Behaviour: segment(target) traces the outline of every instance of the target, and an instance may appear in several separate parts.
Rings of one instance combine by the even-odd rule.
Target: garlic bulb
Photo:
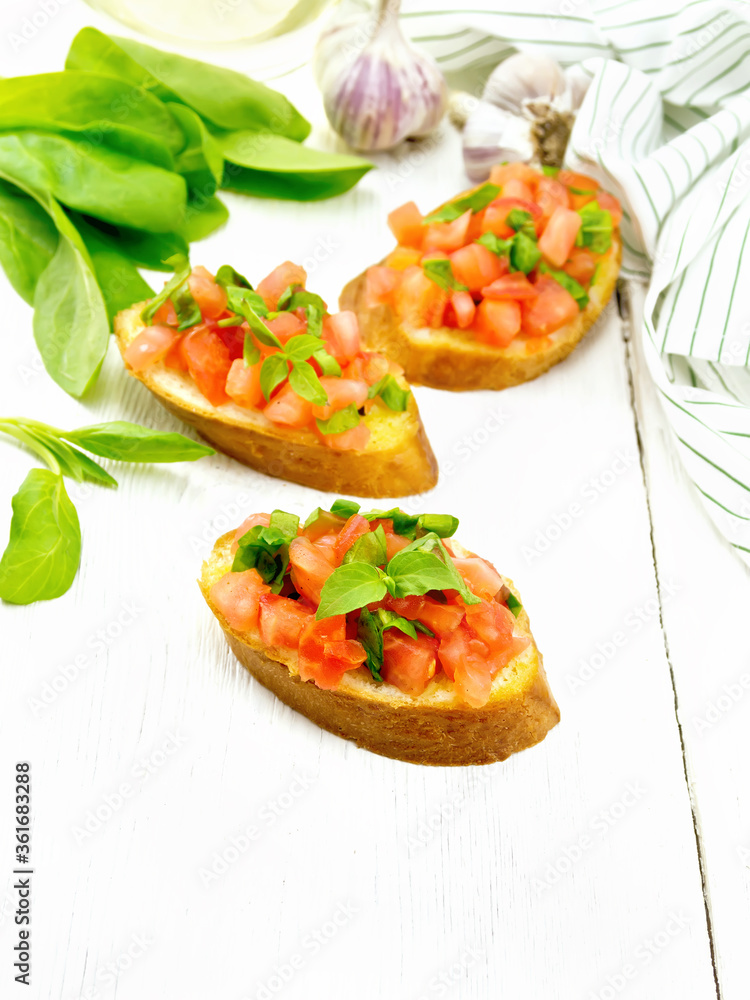
[[[482,99],[467,116],[463,132],[463,152],[466,171],[470,178],[477,181],[485,179],[489,174],[491,166],[500,162],[517,160],[560,167],[575,117],[575,112],[585,96],[586,82],[582,75],[565,72],[553,59],[539,54],[519,53],[507,59],[494,70],[485,86]]]
[[[376,9],[363,14],[359,3],[352,14],[341,16],[323,32],[317,44],[314,61],[315,76],[323,95],[325,111],[331,126],[354,149],[368,151],[392,149],[404,139],[425,136],[440,122],[447,104],[447,89],[442,74],[432,59],[412,47],[402,34],[398,21],[400,0],[379,0]]]

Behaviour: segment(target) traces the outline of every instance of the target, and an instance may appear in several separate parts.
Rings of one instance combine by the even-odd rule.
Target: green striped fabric
[[[410,35],[437,58],[447,75],[460,72],[463,87],[473,77],[478,94],[489,67],[515,50],[540,49],[567,66],[578,63],[592,80],[571,137],[565,165],[597,177],[623,201],[623,276],[648,283],[642,339],[645,356],[674,434],[676,448],[712,519],[739,554],[750,565],[750,302],[747,295],[750,273],[750,4],[721,0],[659,0],[526,0],[523,5],[474,2],[459,10],[454,0],[405,0],[402,21]]]

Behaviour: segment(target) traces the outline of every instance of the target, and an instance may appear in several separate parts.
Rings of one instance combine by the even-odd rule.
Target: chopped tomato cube
[[[320,600],[320,593],[324,584],[335,568],[333,563],[329,562],[320,548],[304,536],[299,536],[292,541],[289,547],[289,561],[291,569],[291,578],[297,591],[311,602],[317,605]]]
[[[253,365],[246,366],[243,359],[239,358],[233,361],[226,380],[226,393],[234,402],[241,406],[254,409],[258,409],[265,405],[265,401],[260,384],[260,370],[262,365],[260,361]]]
[[[462,329],[468,328],[473,322],[475,317],[476,307],[473,299],[469,292],[460,291],[452,293],[450,303],[454,311],[457,326]]]
[[[597,264],[597,258],[591,250],[585,247],[574,247],[567,262],[563,266],[563,270],[582,285],[587,286],[592,279],[596,270]]]
[[[506,198],[518,198],[528,202],[535,202],[534,192],[528,184],[519,179],[511,178],[502,185],[502,196]]]
[[[209,594],[210,599],[232,628],[238,631],[247,631],[257,628],[259,619],[259,604],[261,597],[271,593],[271,587],[264,583],[256,569],[240,572],[228,572],[211,587]]]
[[[301,334],[305,332],[307,324],[292,312],[284,311],[272,319],[264,319],[264,324],[277,336],[283,345],[293,336]]]
[[[338,536],[335,549],[335,561],[337,566],[341,563],[345,555],[356,541],[364,535],[369,533],[370,529],[370,522],[360,514],[354,514],[349,518]]]
[[[545,224],[557,207],[570,208],[570,199],[568,189],[556,179],[548,176],[543,176],[539,178],[535,200],[542,210],[542,219]]]
[[[366,424],[361,420],[359,424],[349,430],[336,434],[320,435],[323,442],[326,446],[334,450],[343,451],[364,451],[370,438],[370,431]]]
[[[146,327],[133,339],[124,352],[124,358],[127,364],[135,371],[140,371],[165,358],[182,335],[174,328],[164,325],[153,325]]]
[[[358,641],[346,639],[346,623],[345,616],[341,615],[317,620],[313,619],[306,624],[300,636],[299,645],[299,675],[302,681],[312,680],[320,688],[330,690],[337,688],[344,674],[351,669],[355,669],[364,663],[366,657],[365,650]]]
[[[314,621],[314,611],[291,598],[270,593],[261,596],[259,620],[261,637],[266,646],[293,649],[298,647],[301,632],[310,621]]]
[[[490,344],[502,347],[508,346],[521,328],[521,312],[518,302],[507,299],[484,299],[477,308],[475,323],[473,328],[478,339]]]
[[[381,673],[385,681],[397,687],[405,693],[415,696],[423,693],[429,682],[434,676],[437,668],[437,640],[419,632],[416,640],[394,628],[388,628],[383,634],[384,661]]]
[[[511,642],[515,621],[513,615],[507,607],[490,599],[483,599],[480,604],[465,606],[466,620],[468,624],[486,644],[491,651],[498,648],[504,648]]]
[[[243,357],[245,336],[249,329],[246,323],[240,326],[220,327],[214,323],[211,323],[206,325],[220,338],[227,348],[232,361]]]
[[[477,556],[463,558],[454,557],[453,561],[459,573],[469,587],[477,596],[488,599],[493,598],[503,586],[502,579],[494,568],[485,560]]]
[[[559,329],[575,319],[579,313],[579,308],[574,298],[549,275],[540,275],[534,285],[539,293],[536,299],[523,303],[523,332],[532,336],[545,336]]]
[[[264,300],[269,310],[273,311],[277,309],[278,299],[287,288],[296,285],[305,286],[307,275],[303,268],[287,260],[277,267],[257,285],[257,291]]]
[[[389,560],[398,552],[410,544],[409,539],[395,533],[385,525],[384,527],[386,538],[386,550],[387,560]]]
[[[340,377],[329,377],[323,376],[319,379],[328,398],[328,405],[312,405],[312,414],[315,418],[328,419],[336,412],[353,403],[358,409],[363,406],[368,396],[368,384],[363,381]]]
[[[180,348],[191,376],[200,392],[205,396],[212,405],[219,406],[227,402],[229,398],[225,390],[226,380],[232,364],[228,348],[217,334],[203,326],[198,326],[181,341]]]
[[[426,226],[423,226],[423,217],[415,203],[411,201],[393,210],[388,216],[388,224],[398,243],[404,246],[410,247],[421,248]]]
[[[520,272],[506,274],[481,290],[483,297],[491,299],[514,299],[518,300],[535,298],[538,293],[535,287],[528,279],[526,275]]]
[[[320,511],[317,519],[310,524],[307,528],[303,528],[302,534],[307,537],[312,541],[318,543],[320,539],[331,534],[335,545],[336,538],[344,523],[341,518],[327,511]]]
[[[567,170],[560,170],[557,176],[557,180],[568,188],[572,188],[578,191],[589,191],[593,194],[599,187],[599,182],[587,175]]]
[[[237,550],[239,540],[253,527],[260,525],[267,526],[270,524],[270,515],[266,513],[257,513],[247,517],[236,530],[234,534],[234,539],[232,545],[232,553]]]
[[[511,162],[513,163],[500,164],[493,166],[490,173],[489,182],[502,188],[509,180],[519,180],[533,187],[538,178],[538,172],[523,162]]]
[[[266,417],[275,423],[294,428],[302,428],[310,425],[312,418],[312,404],[296,394],[289,383],[287,382],[265,407],[263,411]]]
[[[464,617],[464,607],[454,604],[443,604],[427,596],[409,596],[402,598],[396,598],[388,597],[385,603],[392,610],[404,618],[420,621],[434,632],[440,638],[449,635],[460,623]]]
[[[429,327],[437,328],[442,325],[444,312],[448,301],[448,293],[425,276],[421,267],[408,268],[404,273],[402,282],[395,294],[396,310],[405,324],[414,328]]]
[[[202,314],[205,319],[216,319],[225,311],[227,304],[227,294],[223,287],[217,284],[214,278],[207,269],[201,266],[195,266],[188,278],[188,287]]]
[[[491,232],[500,238],[508,238],[513,235],[514,230],[507,224],[506,220],[509,213],[515,209],[529,213],[535,223],[542,218],[542,211],[538,205],[532,201],[514,197],[500,197],[494,201],[487,207],[482,228],[484,232]]]
[[[623,214],[622,208],[618,199],[609,193],[599,188],[596,193],[596,199],[601,209],[609,211],[612,217],[612,223],[614,227],[618,227],[621,222]]]
[[[421,259],[423,253],[421,248],[415,248],[399,246],[390,253],[385,262],[387,267],[398,271],[402,271],[409,267],[417,265]]]
[[[558,207],[551,216],[538,242],[538,246],[544,257],[555,267],[560,268],[567,260],[575,244],[575,240],[582,222],[581,216],[576,212],[570,209]]]
[[[369,309],[381,304],[391,304],[393,299],[393,293],[401,280],[401,273],[389,266],[374,266],[369,268],[366,274],[366,303]]]
[[[326,317],[323,323],[323,338],[329,350],[340,364],[345,364],[355,358],[360,349],[360,336],[357,318],[355,313],[347,309],[336,314]]]
[[[450,222],[438,222],[427,225],[422,248],[426,251],[437,250],[448,252],[457,250],[466,242],[469,225],[471,220],[472,213],[469,209],[456,219]]]
[[[488,647],[464,621],[450,635],[440,641],[438,655],[441,666],[448,677],[453,680],[460,697],[472,707],[479,708],[486,704],[489,699],[492,683],[492,676]]]
[[[346,367],[342,372],[342,377],[357,380],[364,380],[369,387],[377,382],[389,372],[389,362],[385,356],[376,352],[360,352]]]
[[[500,257],[481,244],[477,243],[472,243],[454,252],[450,257],[454,276],[458,282],[467,285],[470,292],[477,292],[483,287],[490,284],[505,273],[509,266],[507,258]]]

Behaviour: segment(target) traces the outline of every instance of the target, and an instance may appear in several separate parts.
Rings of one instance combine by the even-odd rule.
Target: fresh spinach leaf
[[[81,215],[72,219],[85,245],[92,263],[97,282],[104,298],[107,314],[111,323],[118,312],[153,296],[153,290],[142,277],[130,258],[117,250],[113,241],[99,230],[88,224]]]
[[[101,457],[132,463],[167,463],[196,460],[204,456],[215,454],[214,449],[174,432],[161,432],[126,421],[115,421],[83,427],[70,432],[60,431],[60,436]]]
[[[197,113],[185,105],[170,101],[167,105],[186,135],[187,143],[175,159],[175,169],[184,176],[190,191],[195,191],[205,197],[209,197],[215,193],[222,180],[224,160],[216,142]]]
[[[34,291],[40,275],[50,263],[58,244],[58,232],[48,213],[34,200],[10,184],[0,181],[0,263],[14,289],[30,305],[33,301]]]

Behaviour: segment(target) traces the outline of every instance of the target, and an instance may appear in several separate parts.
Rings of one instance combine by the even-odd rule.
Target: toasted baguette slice
[[[208,402],[187,373],[157,363],[142,371],[128,370],[152,392],[167,410],[197,429],[206,440],[220,450],[253,468],[270,475],[324,491],[377,498],[405,496],[425,492],[435,485],[438,477],[437,463],[427,438],[413,394],[406,411],[396,414],[383,405],[375,405],[366,418],[371,435],[365,450],[339,452],[327,447],[308,429],[284,429],[272,423],[261,413],[229,403],[216,407]],[[115,316],[114,329],[121,354],[143,327],[140,316],[145,303],[139,303]]]
[[[233,531],[219,538],[209,559],[204,563],[199,584],[208,604],[223,629],[230,648],[253,676],[286,704],[330,732],[355,742],[361,747],[381,755],[412,763],[443,766],[484,764],[502,760],[541,741],[559,720],[560,712],[549,689],[540,654],[532,636],[526,611],[521,611],[516,628],[531,638],[530,645],[494,678],[489,704],[475,710],[458,699],[453,683],[443,675],[431,681],[423,694],[413,698],[388,683],[376,683],[365,666],[346,673],[336,691],[319,689],[312,681],[302,682],[298,675],[297,652],[263,645],[259,632],[238,632],[231,627],[209,598],[210,587],[231,568]],[[503,581],[518,596],[510,580]]]
[[[618,234],[614,233],[611,249],[600,259],[595,282],[588,291],[590,302],[574,321],[545,338],[517,336],[505,349],[478,342],[471,332],[448,327],[415,329],[404,326],[389,305],[366,306],[366,271],[345,286],[340,298],[340,309],[356,312],[363,342],[369,349],[382,351],[404,368],[405,376],[410,382],[448,390],[504,389],[534,379],[568,356],[595,322],[615,290],[621,259],[621,243]]]

